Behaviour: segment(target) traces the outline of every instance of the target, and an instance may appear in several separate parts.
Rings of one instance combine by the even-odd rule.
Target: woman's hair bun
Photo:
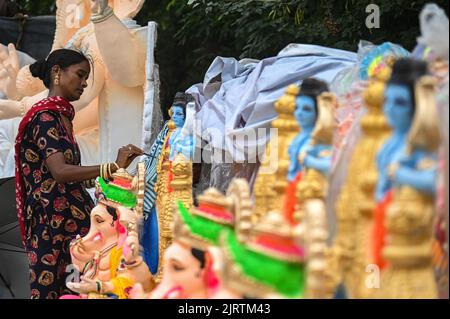
[[[37,61],[31,65],[30,66],[30,71],[33,76],[38,78],[42,80],[43,81],[45,80],[47,71],[47,64],[46,60],[40,60],[38,61]]]

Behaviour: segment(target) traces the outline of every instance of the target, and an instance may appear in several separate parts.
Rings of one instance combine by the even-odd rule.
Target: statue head
[[[92,260],[95,256],[116,246],[123,248],[127,234],[125,226],[131,221],[135,222],[135,219],[131,220],[130,209],[138,207],[138,197],[136,193],[142,186],[142,174],[138,174],[138,176],[133,178],[125,170],[121,169],[112,175],[113,179],[109,181],[99,178],[96,187],[96,194],[98,199],[98,203],[92,211],[90,216],[91,222],[90,230],[86,236],[77,238],[71,245],[70,250],[74,264],[82,271],[87,263]],[[127,213],[121,217],[121,212]]]
[[[208,247],[218,245],[220,234],[224,229],[231,229],[234,218],[227,208],[228,202],[225,196],[215,189],[207,189],[199,198],[199,207],[190,212],[180,201],[178,205],[178,213],[174,218],[174,241],[165,252],[164,261],[164,272],[162,281],[153,294],[152,298],[164,298],[176,293],[179,298],[207,298],[211,291],[218,285],[217,278],[214,273],[214,264],[213,255],[209,253]]]
[[[224,231],[221,235],[220,243],[223,259],[223,269],[222,273],[224,286],[216,294],[216,298],[237,295],[255,298],[264,298],[269,295],[276,295],[295,298],[303,295],[305,282],[304,263],[304,251],[297,243],[297,235],[293,228],[279,212],[273,211],[263,217],[251,230],[250,238],[245,242],[239,240],[235,233],[231,231]]]
[[[37,61],[29,67],[32,75],[42,80],[45,86],[50,90],[57,90],[58,94],[70,101],[75,101],[79,99],[87,85],[87,80],[91,70],[88,58],[78,51],[66,49],[59,49],[54,51],[44,60]]]
[[[164,256],[164,273],[162,281],[152,293],[152,299],[168,299],[191,298],[206,298],[206,286],[204,281],[205,271],[205,252],[187,245],[180,241],[175,240],[166,250]]]
[[[411,125],[415,111],[415,85],[418,79],[427,73],[427,64],[421,61],[409,59],[400,59],[394,64],[390,80],[388,82],[385,92],[384,112],[387,118],[389,125],[396,131],[403,132],[407,132]]]
[[[182,92],[178,92],[175,96],[172,106],[169,112],[169,114],[176,127],[180,129],[184,126],[186,117],[186,107],[188,102],[188,98],[186,94]]]
[[[320,94],[329,90],[328,85],[324,82],[314,78],[306,78],[302,83],[300,87],[300,91],[296,101],[296,109],[294,114],[302,130],[312,130],[314,127],[317,119],[318,111],[317,102],[317,98]]]
[[[80,271],[84,269],[85,265],[97,254],[118,242],[119,234],[119,228],[120,226],[116,209],[101,203],[99,203],[91,212],[90,218],[91,222],[90,229],[87,235],[81,238],[79,236],[71,245],[70,250],[72,257],[72,261],[74,264]]]

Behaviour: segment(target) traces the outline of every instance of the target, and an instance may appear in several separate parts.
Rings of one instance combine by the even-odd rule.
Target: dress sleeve
[[[45,112],[38,114],[33,123],[33,139],[38,147],[39,147],[39,151],[43,158],[47,159],[50,156],[54,154],[59,152],[63,153],[61,142],[61,125],[60,120],[56,116],[49,112]]]

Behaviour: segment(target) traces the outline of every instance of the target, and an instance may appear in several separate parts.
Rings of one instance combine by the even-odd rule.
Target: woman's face
[[[307,130],[314,128],[316,122],[317,114],[316,115],[315,101],[312,97],[303,95],[302,95],[297,98],[296,102],[297,106],[294,114],[299,124],[302,129]]]
[[[88,61],[82,61],[81,63],[72,65],[60,71],[60,77],[59,86],[62,92],[61,92],[63,96],[70,101],[74,101],[79,100],[84,90],[87,86],[87,80],[89,76],[90,72],[90,66]]]
[[[389,125],[396,130],[404,132],[408,131],[412,121],[413,115],[413,102],[411,99],[410,89],[406,85],[396,84],[389,84],[386,89],[385,93],[384,112],[387,118]]]

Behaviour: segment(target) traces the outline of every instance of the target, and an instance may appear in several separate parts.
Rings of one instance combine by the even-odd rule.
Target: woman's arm
[[[60,152],[57,152],[46,158],[46,164],[55,180],[59,183],[80,182],[87,180],[93,179],[100,176],[100,165],[92,166],[81,166],[66,164],[64,155]],[[130,144],[119,149],[116,164],[121,168],[127,168],[135,158],[142,155],[143,151],[135,146]],[[111,174],[117,171],[116,165],[111,165]]]
[[[57,183],[81,182],[83,181],[93,179],[100,175],[100,165],[92,166],[81,166],[66,164],[64,155],[60,151],[49,156],[46,160],[46,164],[50,171],[53,177]],[[111,165],[112,174],[118,169],[115,166],[115,165]]]

